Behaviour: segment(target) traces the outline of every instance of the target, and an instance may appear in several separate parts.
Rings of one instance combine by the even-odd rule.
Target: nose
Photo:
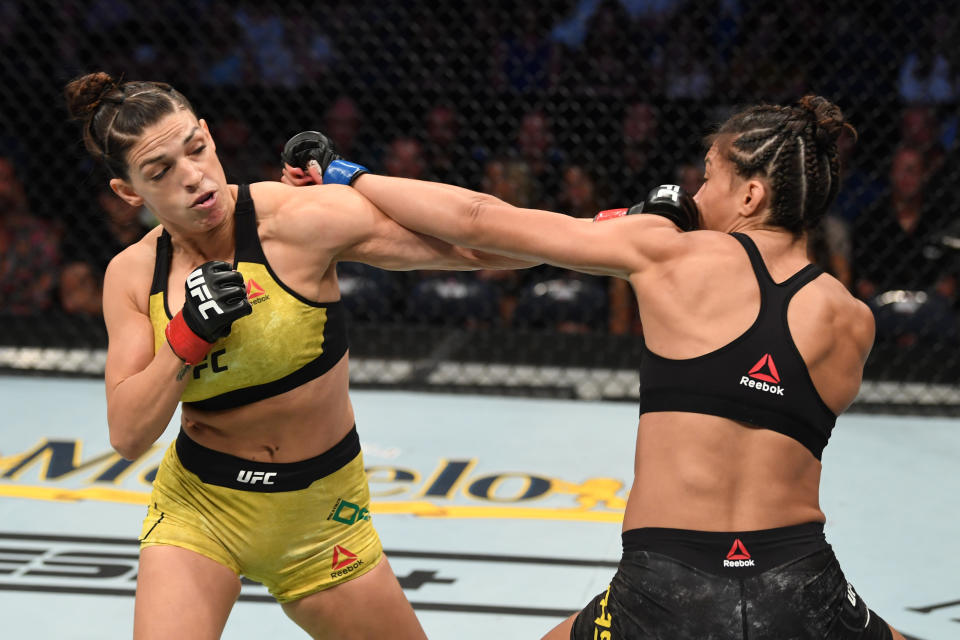
[[[200,168],[195,163],[187,162],[184,174],[184,184],[188,190],[188,191],[193,192],[199,189],[203,179],[204,175]]]

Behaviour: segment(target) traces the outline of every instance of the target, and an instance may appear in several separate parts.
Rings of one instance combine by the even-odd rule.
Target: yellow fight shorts
[[[323,454],[307,460],[287,464],[253,462],[203,447],[181,432],[166,453],[154,480],[151,501],[140,538],[141,549],[152,545],[170,545],[194,551],[266,586],[279,603],[289,602],[357,577],[374,568],[382,557],[382,546],[368,514],[370,497],[357,433],[354,427],[343,440]]]

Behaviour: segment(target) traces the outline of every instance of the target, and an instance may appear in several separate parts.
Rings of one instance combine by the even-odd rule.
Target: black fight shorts
[[[623,532],[624,552],[617,572],[607,590],[592,600],[579,614],[570,633],[573,640],[893,640],[888,625],[865,605],[843,574],[831,547],[825,541],[822,524],[813,523],[776,529],[734,533],[706,532],[656,528],[644,528]]]

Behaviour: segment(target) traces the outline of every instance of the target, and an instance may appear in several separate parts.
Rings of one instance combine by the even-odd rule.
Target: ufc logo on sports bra
[[[190,290],[190,295],[197,298],[200,302],[198,308],[204,319],[208,319],[207,311],[213,309],[219,315],[224,313],[217,303],[213,300],[203,277],[202,268],[197,268],[187,277],[187,285]]]
[[[239,482],[247,484],[255,484],[260,483],[266,485],[274,485],[273,479],[277,476],[277,472],[267,472],[257,471],[241,470],[238,474],[237,479]]]
[[[197,380],[201,378],[201,372],[207,368],[214,374],[229,370],[229,368],[225,363],[220,360],[226,353],[226,349],[221,349],[210,352],[204,360],[193,367],[193,379]]]

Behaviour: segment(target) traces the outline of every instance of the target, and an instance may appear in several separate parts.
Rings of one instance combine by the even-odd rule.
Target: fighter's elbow
[[[135,461],[145,453],[146,448],[136,446],[131,443],[126,442],[120,439],[116,439],[112,437],[111,440],[111,446],[121,457],[129,461]]]
[[[504,204],[494,198],[478,193],[469,203],[465,215],[462,219],[462,225],[459,232],[461,244],[472,247],[484,247],[490,245],[486,240],[489,235],[488,224],[490,217],[489,212],[491,207]]]
[[[141,457],[150,447],[150,443],[144,443],[137,438],[128,430],[117,428],[114,424],[110,424],[110,444],[114,451],[126,460],[133,461]]]

